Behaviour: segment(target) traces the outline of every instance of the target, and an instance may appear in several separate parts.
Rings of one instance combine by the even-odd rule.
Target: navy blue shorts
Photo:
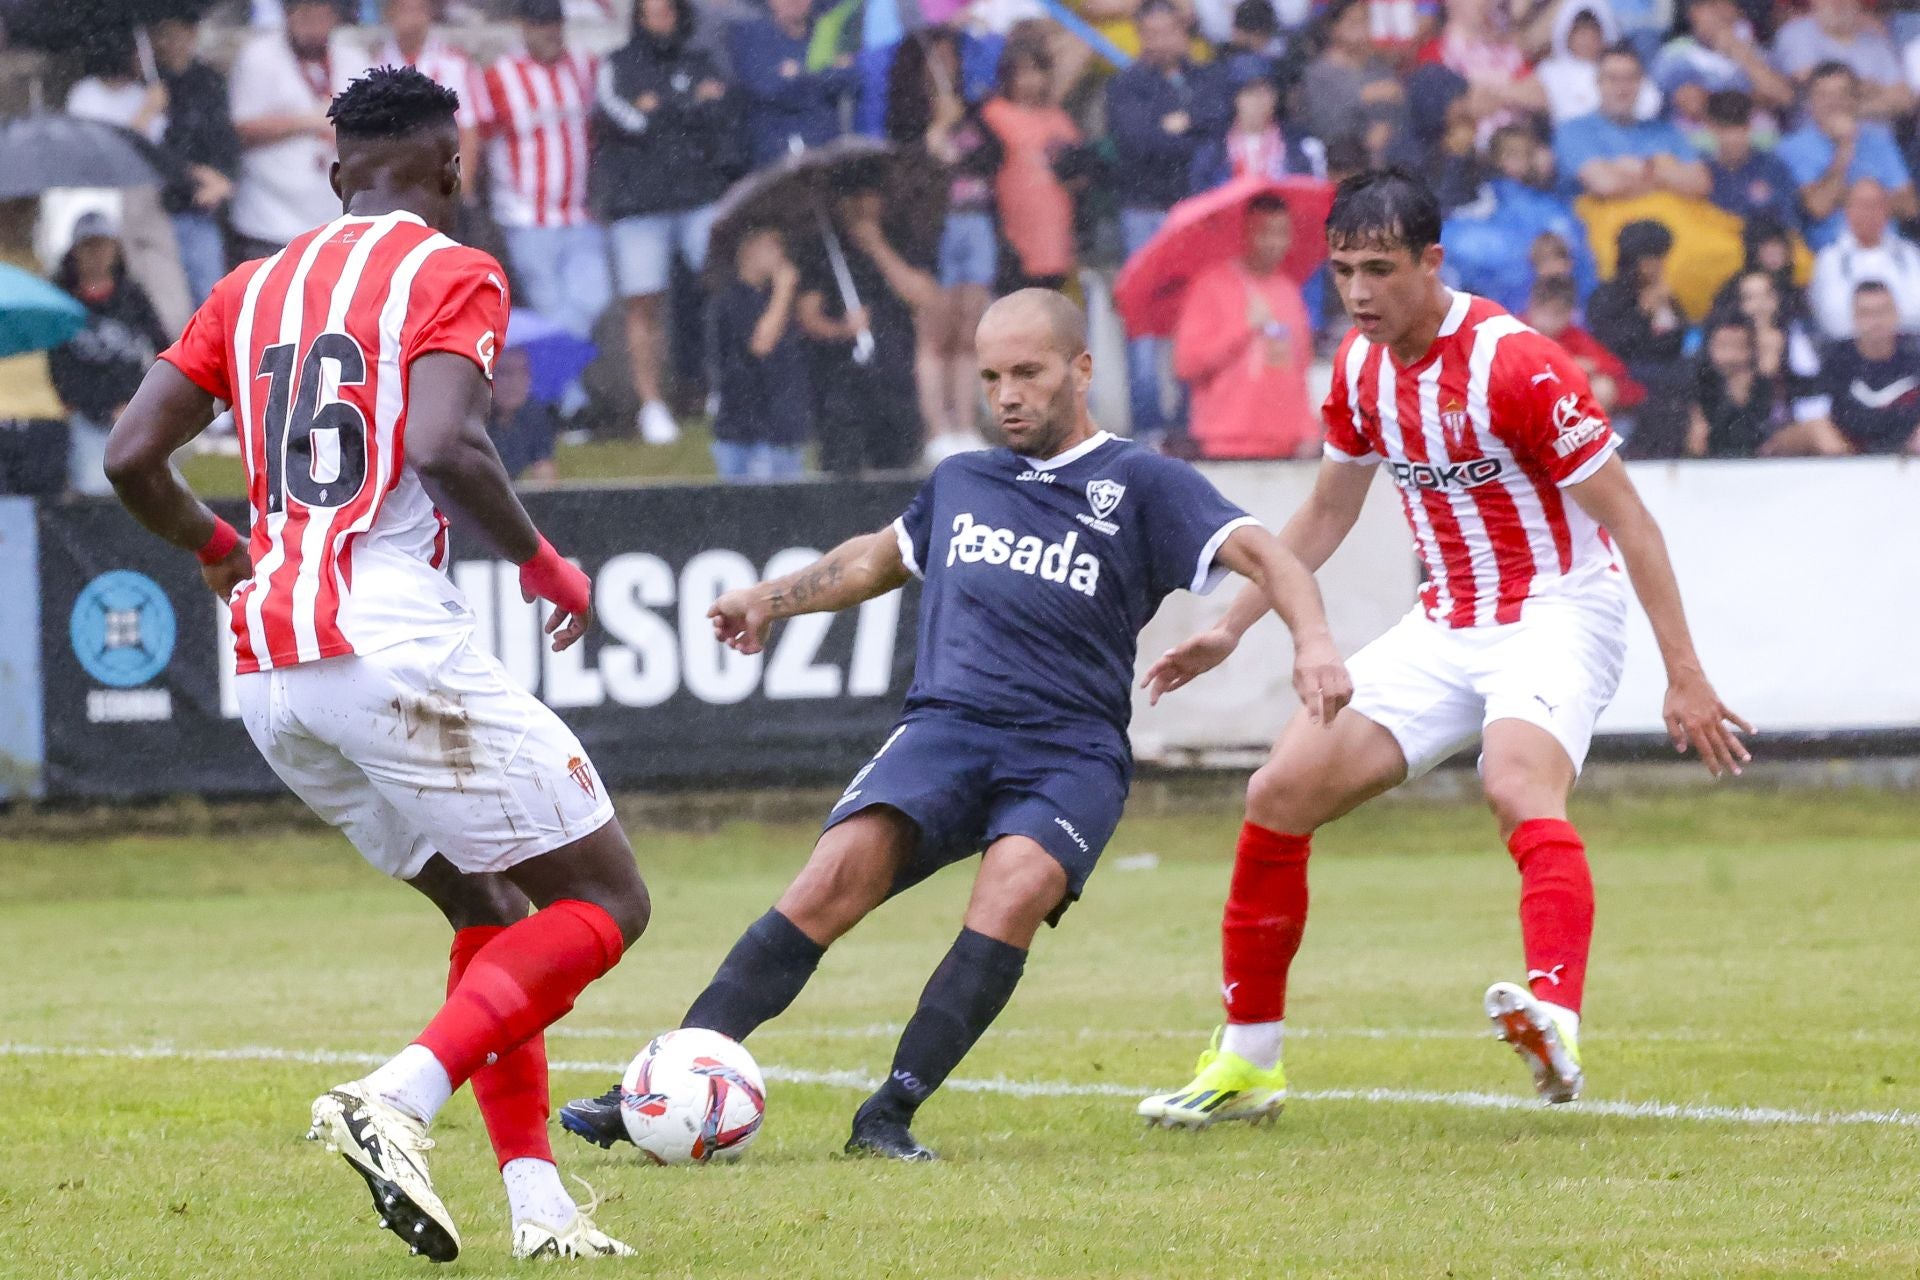
[[[1084,737],[1069,746],[1047,735],[985,726],[952,715],[922,712],[902,721],[850,783],[824,825],[826,830],[871,807],[886,806],[899,810],[919,827],[919,846],[892,888],[895,894],[953,863],[977,854],[1005,835],[1025,836],[1038,842],[1066,871],[1070,890],[1060,909],[1077,899],[1119,821],[1130,784],[1130,760],[1124,748],[1105,747]]]

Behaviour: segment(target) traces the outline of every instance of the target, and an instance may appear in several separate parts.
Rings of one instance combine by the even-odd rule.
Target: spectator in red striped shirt
[[[479,201],[479,102],[486,92],[480,71],[463,50],[433,35],[434,0],[386,0],[384,12],[389,37],[371,53],[370,66],[413,66],[436,83],[457,93],[462,99],[455,118],[459,134],[459,154],[464,182],[463,199],[469,206]]]
[[[500,58],[486,73],[480,125],[488,140],[494,218],[505,234],[518,297],[546,317],[585,337],[611,299],[604,234],[590,215],[587,198],[588,120],[593,106],[596,61],[567,49],[562,0],[518,0],[517,10],[525,51]]]

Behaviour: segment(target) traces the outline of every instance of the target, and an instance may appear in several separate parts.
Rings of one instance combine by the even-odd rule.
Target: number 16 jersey
[[[505,334],[510,303],[503,269],[488,254],[453,242],[407,212],[374,217],[347,216],[300,236],[272,257],[245,263],[220,282],[173,346],[159,356],[208,393],[232,406],[247,474],[252,523],[248,547],[255,573],[231,598],[237,672],[246,673],[375,649],[472,624],[466,605],[446,575],[447,525],[405,460],[409,365],[425,353],[445,350],[471,359],[488,377]]]

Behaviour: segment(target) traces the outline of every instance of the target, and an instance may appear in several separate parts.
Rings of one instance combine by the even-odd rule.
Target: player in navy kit
[[[986,393],[1011,448],[958,455],[942,463],[893,527],[850,540],[798,574],[721,596],[710,611],[720,639],[747,654],[759,651],[775,618],[847,608],[922,578],[917,668],[902,720],[836,803],[810,860],[773,908],[748,928],[682,1022],[742,1039],[790,1005],[829,946],[887,898],[949,864],[985,850],[960,936],[932,976],[901,1038],[888,1081],[858,1109],[847,1150],[913,1160],[934,1158],[907,1127],[918,1107],[945,1079],[1011,997],[1040,924],[1056,922],[1082,889],[1120,817],[1133,766],[1127,734],[1137,634],[1171,590],[1207,591],[1231,569],[1259,584],[1296,637],[1295,687],[1315,717],[1328,722],[1352,693],[1312,578],[1275,538],[1189,466],[1097,431],[1086,408],[1092,366],[1080,313],[1057,293],[1028,289],[995,303],[979,326],[978,351]],[[617,1089],[563,1109],[563,1124],[601,1146],[625,1139]]]

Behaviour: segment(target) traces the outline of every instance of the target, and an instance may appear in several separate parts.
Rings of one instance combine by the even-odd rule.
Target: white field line
[[[1785,1108],[1595,1099],[1552,1108],[1552,1113],[1742,1125],[1831,1126],[1870,1126],[1920,1129],[1920,1112],[1897,1111],[1812,1112]],[[165,1044],[119,1047],[41,1045],[0,1042],[0,1057],[35,1058],[65,1057],[196,1062],[280,1062],[317,1065],[370,1066],[386,1061],[381,1054],[330,1050],[295,1050],[266,1046],[248,1046],[225,1049],[187,1049]],[[1381,1105],[1432,1106],[1471,1110],[1547,1112],[1533,1099],[1518,1095],[1377,1088],[1291,1091],[1290,1102],[1357,1102]],[[956,1091],[1028,1098],[1102,1097],[1137,1098],[1151,1091],[1147,1086],[995,1079],[949,1079],[944,1087]],[[877,1086],[877,1079],[858,1071],[816,1071],[769,1067],[763,1071],[769,1081],[867,1090]],[[550,1061],[552,1070],[607,1075],[623,1072],[625,1061]]]
[[[1490,1029],[1457,1027],[1299,1027],[1287,1026],[1286,1039],[1354,1039],[1380,1041],[1470,1041],[1495,1039]],[[1209,1032],[1206,1025],[1183,1028],[1144,1028],[1128,1029],[1013,1027],[992,1029],[994,1039],[1072,1039],[1086,1043],[1159,1039],[1204,1042]],[[861,1025],[823,1026],[765,1026],[755,1031],[755,1040],[891,1040],[901,1035],[904,1022],[877,1022]],[[1733,1046],[1753,1037],[1705,1029],[1625,1031],[1602,1028],[1582,1029],[1582,1043],[1708,1043]],[[547,1030],[548,1038],[629,1041],[641,1045],[661,1029],[558,1026]],[[1860,1029],[1837,1036],[1821,1035],[1822,1042],[1909,1044],[1920,1038],[1915,1032]],[[392,1034],[402,1038],[414,1032],[396,1028]]]

